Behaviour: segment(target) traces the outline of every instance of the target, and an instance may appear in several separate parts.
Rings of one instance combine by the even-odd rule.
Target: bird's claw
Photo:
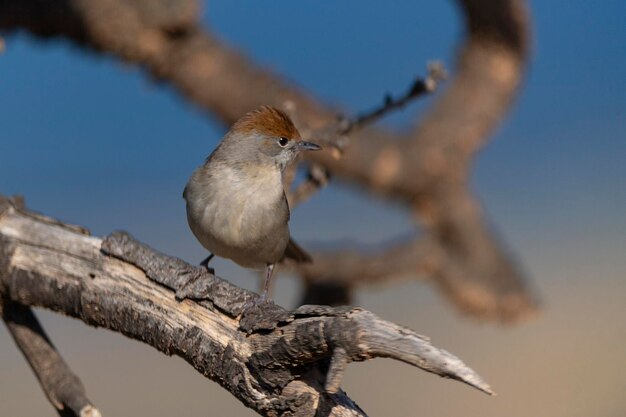
[[[263,293],[258,296],[259,297],[254,297],[250,299],[244,304],[243,309],[244,312],[247,312],[252,309],[268,304],[273,304],[273,300],[269,297],[267,293],[263,292]]]

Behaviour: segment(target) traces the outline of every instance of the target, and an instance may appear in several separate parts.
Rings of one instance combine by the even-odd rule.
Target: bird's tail
[[[312,257],[303,249],[290,237],[289,241],[284,254],[283,259],[291,259],[299,263],[309,263],[313,262]]]

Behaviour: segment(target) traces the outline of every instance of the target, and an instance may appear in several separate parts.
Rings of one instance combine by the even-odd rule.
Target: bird
[[[290,210],[284,189],[283,176],[285,169],[301,152],[322,150],[319,145],[304,140],[288,115],[275,107],[263,106],[247,113],[236,121],[204,163],[193,172],[183,192],[185,201],[188,224],[195,237],[211,254],[200,264],[210,270],[208,263],[216,255],[233,261],[242,267],[256,269],[265,269],[265,277],[262,294],[256,302],[271,302],[270,291],[274,267],[279,261],[288,258],[300,263],[312,262],[312,257],[291,238],[289,230]]]

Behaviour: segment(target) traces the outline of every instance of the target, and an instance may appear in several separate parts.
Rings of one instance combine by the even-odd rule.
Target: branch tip
[[[102,417],[102,415],[98,409],[93,406],[93,405],[89,404],[81,409],[80,412],[80,417]]]

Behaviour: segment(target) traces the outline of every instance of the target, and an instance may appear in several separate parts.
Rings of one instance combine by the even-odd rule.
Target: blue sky
[[[110,58],[85,52],[63,41],[40,42],[23,35],[8,37],[4,54],[0,56],[0,191],[25,194],[29,206],[61,218],[89,226],[99,235],[122,227],[155,244],[191,260],[203,253],[186,229],[180,193],[190,173],[216,145],[224,128],[184,101],[170,87],[154,84],[139,70]],[[626,90],[624,86],[626,29],[620,20],[625,8],[623,1],[604,1],[600,7],[583,1],[531,2],[535,30],[532,62],[520,98],[491,143],[478,156],[472,184],[512,248],[517,248],[516,239],[545,240],[577,237],[576,227],[608,238],[625,230],[621,212],[626,201],[625,132]],[[355,113],[378,104],[385,92],[401,92],[416,75],[423,74],[427,61],[441,59],[452,69],[456,44],[462,32],[454,3],[436,2],[427,6],[410,1],[395,1],[394,6],[381,8],[377,1],[303,4],[279,1],[272,7],[253,7],[247,2],[213,2],[205,5],[203,20],[223,39],[325,100]],[[361,195],[334,185],[294,214],[294,227],[304,240],[347,239],[370,242],[402,233],[410,222],[399,208],[378,201],[367,207],[362,218],[341,219],[336,214],[364,204]],[[416,122],[430,100],[424,100],[382,122],[392,127],[405,128]],[[316,227],[309,227],[302,219],[310,214],[317,217]],[[380,226],[371,230],[362,226],[374,223]]]

